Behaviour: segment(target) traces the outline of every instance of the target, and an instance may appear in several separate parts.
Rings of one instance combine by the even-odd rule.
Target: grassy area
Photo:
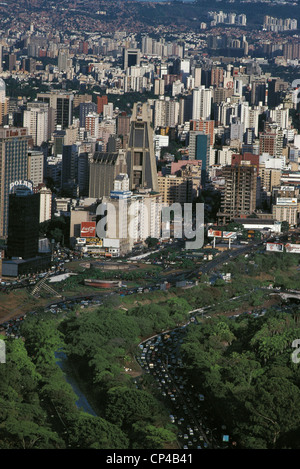
[[[0,320],[8,319],[8,318],[21,315],[33,310],[39,307],[42,307],[49,303],[49,298],[43,298],[35,299],[27,290],[23,289],[19,289],[9,293],[9,294],[4,293],[0,293]]]

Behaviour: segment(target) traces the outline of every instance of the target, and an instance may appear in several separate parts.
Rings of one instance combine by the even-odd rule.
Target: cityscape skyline
[[[0,4],[0,449],[97,449],[102,463],[200,463],[203,450],[268,449],[296,449],[300,448],[299,313],[300,289],[300,13],[298,0],[110,0],[7,0]]]

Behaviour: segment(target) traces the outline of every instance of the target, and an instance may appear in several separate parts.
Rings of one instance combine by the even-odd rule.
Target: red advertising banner
[[[86,238],[95,237],[96,235],[96,222],[82,222],[81,225],[81,235],[79,236]]]

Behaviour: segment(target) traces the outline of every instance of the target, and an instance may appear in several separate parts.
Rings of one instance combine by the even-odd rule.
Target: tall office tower
[[[66,48],[62,48],[59,50],[58,59],[58,68],[59,72],[65,72],[69,71],[72,66],[72,61],[69,57],[69,50]]]
[[[7,124],[8,118],[8,106],[9,98],[6,97],[6,85],[4,80],[0,78],[0,124],[1,126]]]
[[[75,93],[73,102],[74,110],[78,108],[79,108],[80,104],[83,103],[92,102],[92,95],[90,94],[84,93],[86,94],[80,95],[76,94]]]
[[[157,95],[164,95],[165,89],[165,83],[163,79],[161,78],[157,78],[155,79],[154,80],[154,94]]]
[[[208,120],[210,119],[211,115],[212,90],[203,86],[199,88],[193,90],[193,104],[192,119],[195,120],[202,118]]]
[[[130,116],[120,114],[117,118],[117,135],[122,137],[127,136],[129,136],[130,128]]]
[[[49,107],[47,103],[34,102],[27,104],[27,110],[24,110],[23,119],[23,126],[27,128],[29,133],[32,137],[34,146],[41,146],[43,142],[47,142],[49,137],[48,130]]]
[[[113,103],[108,103],[103,106],[103,118],[113,118]]]
[[[103,107],[108,104],[108,99],[107,95],[102,95],[104,96],[97,96],[97,113],[99,114],[103,114]]]
[[[178,124],[179,116],[179,102],[173,99],[167,99],[166,102],[165,114],[166,122],[165,121],[166,127],[170,127],[173,128]]]
[[[224,72],[223,68],[219,67],[213,67],[211,70],[211,86],[214,86],[218,88],[222,86],[224,78]]]
[[[104,196],[109,196],[111,190],[113,189],[114,181],[118,174],[127,172],[126,156],[123,151],[115,152],[112,153],[95,151],[93,157],[89,162],[89,197],[101,199]]]
[[[166,102],[163,96],[161,96],[160,99],[155,100],[154,103],[154,129],[167,126],[166,125]]]
[[[262,208],[267,204],[268,208],[270,207],[271,203],[271,199],[273,187],[280,186],[281,174],[281,170],[279,169],[266,168],[266,164],[262,162],[259,166],[259,187],[258,185],[259,192],[258,197],[259,195],[259,203]]]
[[[158,180],[159,192],[162,198],[162,204],[170,205],[174,203],[178,203],[182,204],[192,202],[193,198],[193,185],[192,180],[185,177],[177,176],[172,174],[164,176],[158,176]]]
[[[12,53],[10,54],[9,55],[8,60],[8,64],[9,72],[11,72],[15,70],[16,66],[16,54]]]
[[[24,259],[34,258],[38,253],[39,227],[40,193],[33,193],[28,187],[16,186],[9,195],[8,227],[7,250],[8,257],[20,257]]]
[[[37,101],[48,103],[49,107],[49,130],[50,135],[56,130],[63,130],[72,124],[73,112],[73,102],[74,96],[72,92],[56,91],[53,91],[45,93],[37,93]]]
[[[44,175],[44,153],[41,151],[37,151],[29,150],[28,153],[28,166],[27,179],[32,182],[33,186],[33,187],[37,187],[39,185],[43,183]]]
[[[199,88],[202,84],[201,78],[202,76],[202,68],[200,67],[195,67],[193,71],[192,75],[194,79],[194,84],[195,88]]]
[[[123,70],[127,70],[129,67],[137,65],[138,67],[140,64],[140,50],[138,49],[129,49],[123,48]]]
[[[225,224],[234,218],[243,217],[250,215],[256,210],[257,186],[257,179],[258,173],[256,165],[252,165],[248,162],[244,163],[225,167],[223,168],[223,176],[225,179],[225,185],[221,195],[221,201],[220,210],[217,216],[219,222]]]
[[[2,73],[3,69],[3,47],[0,43],[0,73]]]
[[[202,187],[205,183],[207,174],[207,169],[209,165],[210,149],[210,136],[205,134],[204,132],[198,131],[189,131],[189,160],[199,160],[202,162],[201,175],[201,181]]]
[[[82,196],[86,196],[87,198],[89,191],[89,156],[90,156],[88,152],[84,152],[79,154],[78,159],[78,177],[79,195]]]
[[[267,129],[266,128],[265,132],[260,132],[259,137],[259,154],[267,153],[272,156],[278,156],[278,157],[282,155],[283,143],[283,133],[282,129],[275,127],[271,127]]]
[[[87,115],[91,113],[96,113],[97,111],[97,107],[96,103],[90,102],[79,103],[79,123],[81,128],[85,127],[85,120]]]
[[[8,128],[0,128],[0,237],[6,237],[8,228],[8,215],[9,197],[10,185],[16,181],[27,179],[28,149],[28,144],[29,136],[26,128],[18,128],[12,127]]]
[[[62,165],[61,184],[61,188],[65,187],[69,185],[74,186],[78,183],[78,149],[77,145],[63,145],[62,158]]]
[[[272,122],[276,124],[283,129],[288,129],[289,127],[289,109],[284,109],[282,104],[281,104],[274,109],[268,110],[268,113]]]
[[[108,139],[106,151],[110,153],[113,152],[118,152],[121,148],[121,139],[116,135],[118,134],[111,134]]]
[[[191,120],[190,123],[190,130],[195,131],[200,131],[205,133],[205,134],[210,136],[210,145],[214,145],[214,120],[208,120],[200,119],[198,120]]]
[[[85,118],[85,128],[88,133],[89,131],[90,136],[94,138],[99,138],[99,114],[95,113],[97,112],[94,112],[87,114]]]
[[[130,127],[130,132],[129,141],[127,149],[127,171],[130,181],[130,189],[132,190],[139,187],[146,188],[151,188],[153,191],[158,192],[158,186],[156,162],[154,151],[153,132],[151,125],[151,111],[149,103],[135,103],[133,109]]]
[[[44,186],[39,190],[40,198],[40,204],[39,223],[41,223],[51,219],[52,213],[52,193],[50,189],[49,189],[45,186]]]

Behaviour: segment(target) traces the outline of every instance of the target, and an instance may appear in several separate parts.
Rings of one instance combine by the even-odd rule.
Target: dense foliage
[[[215,424],[225,425],[232,441],[236,441],[238,447],[250,449],[299,448],[300,424],[300,366],[292,361],[292,341],[300,336],[300,327],[298,323],[298,308],[294,315],[272,310],[268,311],[264,317],[256,318],[245,315],[233,321],[223,317],[210,319],[200,326],[190,327],[182,349],[183,353],[183,362],[194,386],[207,396],[207,406],[211,408],[211,415],[215,416]]]

